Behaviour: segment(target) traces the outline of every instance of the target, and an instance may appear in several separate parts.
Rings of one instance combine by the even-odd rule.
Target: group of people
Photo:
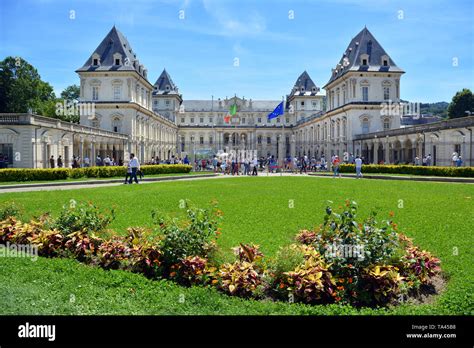
[[[56,160],[55,159],[53,155],[49,158],[50,168],[56,168],[54,167],[61,168],[64,166],[63,160],[61,155],[60,154]]]
[[[259,162],[257,158],[250,159],[246,159],[238,160],[234,158],[232,159],[227,158],[221,159],[214,157],[211,161],[203,160],[206,163],[202,163],[202,167],[210,165],[215,173],[222,173],[225,175],[250,175],[257,176],[258,172]]]
[[[460,155],[456,152],[454,152],[452,156],[452,165],[456,167],[461,167],[463,165],[463,161],[461,155]]]
[[[420,159],[417,155],[414,160],[414,165],[420,166],[418,165],[427,166],[431,166],[432,164],[432,158],[431,154],[426,155],[428,156],[423,156],[421,160]]]

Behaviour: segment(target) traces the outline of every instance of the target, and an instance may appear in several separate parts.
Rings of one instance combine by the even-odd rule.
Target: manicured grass
[[[71,260],[49,259],[40,258],[37,262],[21,259],[0,259],[0,290],[9,296],[0,297],[0,313],[22,314],[45,313],[77,314],[82,313],[126,314],[130,313],[151,314],[305,314],[473,314],[474,276],[471,250],[474,238],[471,232],[474,221],[474,185],[464,184],[370,180],[335,179],[301,176],[285,177],[230,178],[179,182],[165,182],[140,186],[121,186],[64,191],[48,191],[0,194],[1,201],[13,201],[24,207],[25,219],[46,211],[56,214],[69,199],[91,201],[101,207],[116,207],[117,217],[111,227],[123,234],[127,226],[151,225],[150,210],[155,209],[179,215],[179,199],[188,199],[201,206],[216,198],[224,215],[220,245],[228,259],[232,258],[230,248],[241,242],[260,244],[263,252],[270,257],[282,246],[290,243],[299,229],[312,227],[322,222],[326,200],[332,200],[337,208],[347,198],[357,201],[360,207],[360,217],[366,217],[372,209],[378,210],[380,219],[387,217],[389,211],[394,211],[399,230],[413,238],[416,244],[432,252],[441,259],[443,269],[449,278],[447,289],[431,303],[418,306],[406,304],[393,309],[369,309],[359,310],[338,305],[316,306],[250,301],[231,298],[206,288],[184,288],[167,281],[151,282],[140,276],[120,271],[109,272],[83,265]],[[75,306],[69,303],[70,293],[76,294]],[[179,303],[180,293],[185,294],[186,302]]]
[[[120,179],[124,179],[124,176],[117,176],[119,177],[95,178],[77,178],[73,179],[71,178],[64,180],[44,181],[46,180],[38,181],[18,181],[0,182],[0,185],[8,185],[31,184],[48,184],[52,183],[57,184],[72,182],[84,182],[101,180]],[[190,172],[188,173],[173,173],[161,174],[147,175],[143,178],[155,178],[159,177],[178,176],[183,176],[208,174],[213,172]]]

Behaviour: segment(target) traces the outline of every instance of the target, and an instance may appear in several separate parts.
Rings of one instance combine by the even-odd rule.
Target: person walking
[[[57,164],[58,168],[62,168],[63,166],[62,156],[60,154],[57,159]]]
[[[140,169],[140,164],[138,160],[132,152],[130,155],[130,158],[129,165],[131,169],[131,173],[129,181],[129,184],[132,184],[132,181],[135,180],[135,181],[138,185],[137,173]]]
[[[426,157],[426,164],[427,166],[431,166],[432,159],[431,154],[427,154],[429,155]]]
[[[53,154],[52,157],[51,155],[49,162],[50,160],[50,168],[55,168],[55,162]]]
[[[452,156],[452,164],[453,166],[457,166],[458,159],[458,155],[455,151]]]
[[[463,165],[463,161],[461,156],[459,155],[457,158],[456,163],[456,167],[461,167]]]
[[[253,160],[253,170],[252,175],[257,176],[258,174],[258,160],[256,156]]]
[[[341,174],[339,172],[340,161],[338,156],[336,154],[333,158],[332,165],[333,167],[334,179],[336,176],[341,177]]]
[[[125,179],[124,184],[128,184],[129,182],[127,181],[131,178],[132,170],[130,164],[130,162],[129,162],[126,169],[126,175]]]
[[[362,168],[362,159],[358,156],[357,155],[355,160],[354,160],[356,172],[356,178],[362,178],[362,172],[361,174]]]

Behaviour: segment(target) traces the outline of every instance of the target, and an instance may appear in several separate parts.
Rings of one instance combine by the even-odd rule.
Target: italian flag
[[[224,117],[224,119],[225,123],[229,123],[232,116],[234,116],[237,112],[237,106],[236,104],[232,104],[230,107],[228,114]]]

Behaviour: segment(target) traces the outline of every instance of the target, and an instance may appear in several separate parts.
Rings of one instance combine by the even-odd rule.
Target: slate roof
[[[327,85],[350,71],[362,71],[385,72],[399,72],[403,73],[404,71],[398,67],[390,56],[386,52],[369,30],[366,27],[356,35],[351,41],[340,60],[338,65],[332,74],[326,85]],[[360,56],[366,53],[369,57],[367,66],[360,65]],[[389,58],[388,66],[382,66],[382,56],[387,55]]]
[[[306,70],[298,77],[298,78],[293,87],[292,91],[291,91],[289,96],[312,96],[317,95],[320,90],[313,81],[309,75]]]
[[[94,51],[81,68],[78,69],[77,72],[86,71],[136,71],[141,75],[146,78],[144,71],[145,70],[144,66],[140,64],[135,53],[125,36],[114,26],[113,27]],[[121,54],[121,65],[115,65],[114,56],[115,52]],[[96,53],[100,58],[100,65],[96,66],[93,65],[93,57]]]
[[[178,89],[179,88],[175,85],[165,68],[163,71],[156,81],[154,85],[154,88],[153,95],[162,94],[166,95],[173,94],[179,94]],[[167,91],[166,87],[169,86],[168,90]]]

